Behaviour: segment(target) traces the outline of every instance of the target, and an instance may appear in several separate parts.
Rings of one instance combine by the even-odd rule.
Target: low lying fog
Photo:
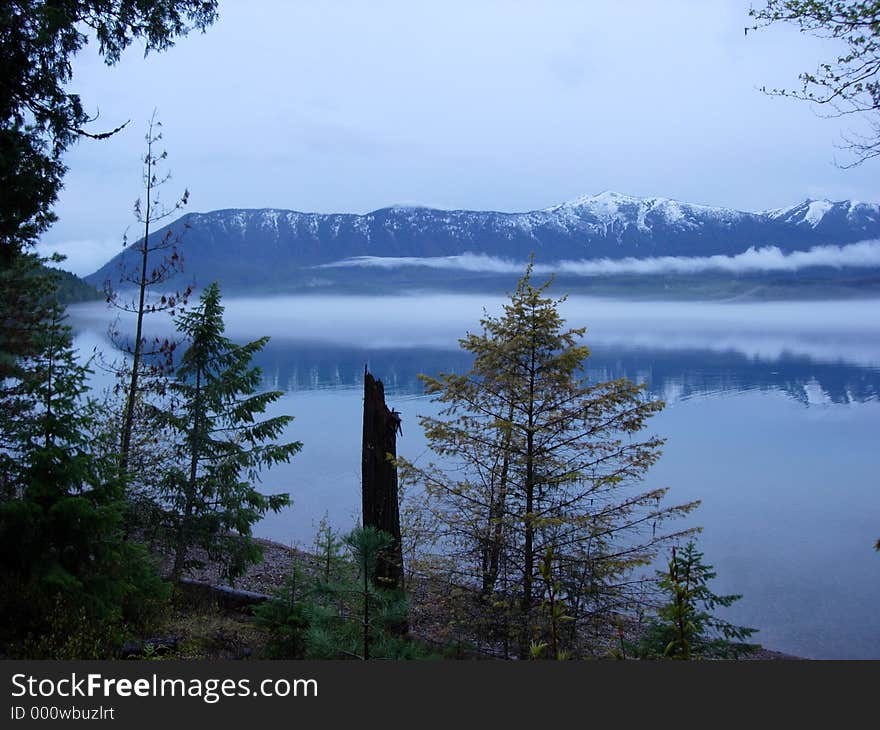
[[[807,251],[784,252],[775,246],[753,247],[737,255],[685,256],[667,256],[643,258],[564,260],[548,265],[539,263],[533,268],[536,274],[568,274],[582,276],[625,274],[693,274],[702,272],[719,271],[737,274],[763,272],[793,272],[812,267],[851,268],[877,268],[880,264],[880,242],[872,239],[851,244],[815,246]],[[526,263],[480,254],[466,253],[461,255],[438,257],[388,257],[362,256],[323,265],[317,268],[369,268],[392,269],[408,267],[421,267],[441,270],[519,274],[525,269]]]
[[[776,359],[785,354],[806,356],[825,362],[845,362],[868,367],[880,366],[880,300],[811,302],[712,303],[690,302],[632,302],[572,296],[559,307],[569,327],[587,326],[585,342],[594,349],[611,345],[662,349],[701,349],[713,351],[738,351],[752,358]],[[296,340],[370,348],[430,347],[455,349],[464,333],[478,331],[482,312],[497,316],[506,300],[501,296],[437,295],[385,297],[349,296],[283,296],[267,298],[229,298],[224,301],[227,336],[239,342],[266,335],[278,340]],[[71,320],[75,327],[104,331],[114,313],[99,302],[70,306]],[[170,326],[166,315],[149,315],[146,326],[157,334]]]

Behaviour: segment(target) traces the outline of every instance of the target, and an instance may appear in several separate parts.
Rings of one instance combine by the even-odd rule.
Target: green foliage
[[[35,354],[39,347],[38,338],[42,329],[46,302],[55,297],[54,275],[45,267],[43,259],[33,254],[14,255],[7,261],[0,261],[0,395],[3,399],[2,404],[8,416],[20,382],[21,359]]]
[[[630,577],[634,568],[649,563],[658,547],[682,534],[657,531],[663,521],[689,513],[698,503],[662,506],[667,489],[639,489],[638,484],[659,455],[663,440],[655,436],[638,438],[648,419],[663,407],[662,402],[645,399],[644,388],[625,379],[591,383],[582,374],[589,351],[580,341],[586,329],[567,329],[558,309],[562,301],[545,296],[549,282],[537,288],[531,284],[531,265],[499,317],[483,317],[481,334],[468,334],[459,344],[475,358],[468,373],[422,376],[427,392],[444,407],[438,417],[420,417],[428,444],[441,461],[420,467],[400,458],[402,480],[421,485],[426,493],[425,507],[442,532],[437,550],[453,579],[480,592],[496,626],[506,625],[512,598],[518,606],[518,655],[528,657],[532,641],[556,640],[555,652],[590,653],[585,637],[595,645],[611,630],[610,618],[635,603],[641,584]],[[540,557],[549,554],[556,565],[552,579],[542,580]],[[550,614],[538,609],[551,599],[555,607]],[[565,605],[566,622],[552,613]]]
[[[300,562],[295,563],[285,585],[272,600],[254,609],[258,622],[270,636],[269,654],[277,658],[343,659],[418,659],[432,656],[420,645],[398,630],[406,622],[408,603],[404,593],[377,587],[369,578],[380,555],[394,541],[391,536],[372,527],[357,528],[342,539],[348,553],[347,561],[336,555],[338,540],[326,524],[322,523],[316,543],[325,549],[331,545],[332,562],[326,562],[327,553],[316,555],[315,570],[307,571]]]
[[[87,369],[76,362],[69,329],[64,323],[60,306],[48,300],[41,309],[41,329],[34,339],[36,354],[19,359],[16,383],[16,410],[2,418],[6,450],[3,477],[5,493],[0,505],[0,552],[5,556],[0,570],[0,625],[10,652],[34,656],[72,656],[85,648],[71,634],[88,624],[89,655],[108,651],[110,642],[126,624],[140,624],[165,596],[166,590],[142,546],[123,539],[122,524],[125,508],[122,479],[113,460],[103,459],[90,449],[93,406],[85,398]],[[21,647],[17,641],[28,633],[33,637]]]
[[[302,658],[306,652],[306,633],[310,627],[315,610],[313,599],[315,584],[297,561],[293,565],[282,587],[276,591],[273,599],[257,606],[254,610],[257,624],[266,631],[269,637],[267,644],[267,653],[270,658]]]
[[[405,595],[401,592],[378,587],[370,580],[381,554],[391,546],[393,538],[388,534],[370,526],[354,529],[343,540],[354,567],[329,583],[319,580],[314,587],[314,606],[310,625],[307,634],[307,658],[399,659],[418,658],[420,651],[412,642],[398,633],[398,627],[405,623],[408,607]]]
[[[544,584],[544,599],[541,606],[546,616],[546,621],[549,631],[549,642],[541,642],[540,646],[548,648],[550,653],[550,657],[560,660],[568,658],[567,653],[560,649],[560,631],[564,623],[572,620],[572,617],[567,614],[563,586],[556,578],[554,567],[555,558],[552,546],[548,546],[539,567],[539,572]],[[531,658],[539,658],[535,656]]]
[[[87,44],[89,32],[97,37],[100,52],[110,66],[118,61],[123,50],[136,39],[143,40],[145,51],[166,49],[192,27],[203,30],[215,20],[217,0],[169,0],[149,3],[142,0],[9,0],[0,5],[0,76],[4,79],[0,95],[0,186],[4,191],[0,204],[0,258],[31,245],[56,219],[51,209],[57,197],[66,169],[61,158],[66,149],[79,137],[103,138],[115,132],[89,132],[86,128],[92,121],[79,95],[70,90],[73,57]]]
[[[266,344],[268,337],[238,346],[225,337],[219,287],[214,283],[202,293],[198,307],[177,317],[178,330],[189,342],[169,389],[173,401],[170,408],[153,412],[158,425],[176,434],[177,458],[163,477],[163,505],[172,519],[170,530],[175,559],[172,576],[179,577],[196,561],[189,552],[198,547],[222,566],[224,578],[233,581],[262,556],[259,547],[251,538],[251,526],[269,511],[278,511],[289,504],[288,494],[264,495],[255,487],[260,470],[288,460],[301,449],[300,441],[281,444],[274,442],[293,417],[279,416],[257,421],[257,417],[283,394],[278,391],[258,392],[262,372],[251,364],[252,356]]]
[[[657,616],[649,622],[636,651],[642,658],[665,658],[678,659],[713,658],[735,659],[754,651],[758,646],[746,642],[756,629],[737,626],[712,614],[717,607],[728,607],[742,597],[736,594],[720,596],[713,593],[707,584],[717,576],[711,566],[703,563],[703,555],[691,540],[681,551],[673,548],[667,571],[659,574],[661,588],[668,600],[657,612]]]
[[[52,280],[39,257],[32,254],[15,255],[7,267],[0,265],[0,498],[15,494],[15,482],[9,473],[17,469],[16,451],[22,434],[20,419],[26,417],[34,401],[27,392],[29,380],[33,384],[33,377],[28,379],[25,358],[35,356],[41,346],[40,338],[47,313],[45,303],[53,294]]]
[[[72,60],[92,32],[98,37],[100,52],[111,65],[134,39],[142,39],[146,50],[165,50],[191,26],[203,29],[216,18],[216,0],[171,0],[164,2],[133,0],[12,0],[0,4],[0,267],[0,544],[4,557],[0,570],[0,636],[9,654],[63,658],[104,656],[125,627],[139,623],[163,599],[165,588],[142,546],[124,539],[124,479],[107,453],[93,448],[97,411],[84,397],[86,370],[76,363],[58,302],[85,293],[72,277],[49,272],[29,249],[56,218],[52,211],[66,170],[61,156],[80,137],[104,138],[115,132],[94,133],[85,129],[92,121],[78,95],[71,90]]]
[[[325,584],[329,584],[337,580],[346,563],[342,551],[345,544],[337,532],[332,529],[326,513],[319,524],[314,543],[314,553],[318,563],[318,571],[320,578]]]
[[[67,271],[55,269],[52,275],[56,276],[56,295],[60,304],[64,305],[82,302],[95,301],[101,300],[102,296],[100,292],[82,279]]]
[[[840,42],[845,48],[834,59],[820,62],[815,70],[800,73],[801,90],[774,89],[768,93],[796,98],[829,107],[835,116],[853,113],[870,113],[872,117],[872,134],[868,136],[859,135],[845,140],[856,155],[855,162],[846,166],[850,167],[880,155],[880,125],[875,114],[880,108],[880,3],[875,0],[767,0],[766,6],[758,10],[752,8],[748,14],[758,22],[751,30],[777,23],[792,23],[803,32]]]

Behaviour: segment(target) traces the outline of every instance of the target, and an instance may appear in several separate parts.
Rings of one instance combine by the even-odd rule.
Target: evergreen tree
[[[258,421],[257,416],[284,394],[279,391],[258,392],[262,372],[251,364],[252,356],[266,345],[267,337],[239,346],[225,337],[219,287],[214,283],[203,292],[197,307],[177,317],[178,330],[189,343],[169,389],[173,407],[155,413],[159,426],[168,426],[178,437],[178,460],[163,479],[164,505],[172,517],[173,577],[178,579],[193,562],[190,549],[197,547],[223,566],[223,575],[231,581],[242,574],[247,566],[262,557],[259,547],[251,538],[251,527],[268,511],[278,511],[289,504],[288,494],[264,495],[255,486],[261,469],[287,461],[301,449],[301,442],[273,443],[293,417],[277,416]]]
[[[368,661],[371,657],[372,636],[377,622],[375,615],[380,594],[372,579],[375,574],[377,565],[386,551],[390,550],[395,540],[390,534],[381,531],[372,526],[354,529],[344,540],[358,566],[358,578],[361,590],[357,591],[360,605],[360,628],[362,652],[361,658]]]
[[[340,541],[323,522],[315,542],[319,552],[313,570],[306,568],[304,562],[296,561],[284,585],[272,599],[256,608],[257,623],[269,634],[269,655],[279,658],[339,659],[406,659],[425,658],[424,648],[399,632],[399,627],[406,621],[408,603],[402,591],[384,588],[373,581],[371,577],[378,561],[393,542],[393,537],[371,526],[354,529]],[[347,549],[347,560],[338,552],[341,545]]]
[[[307,635],[316,610],[314,600],[316,581],[302,567],[299,560],[295,560],[284,581],[283,585],[276,591],[271,599],[256,606],[254,612],[256,623],[267,633],[266,652],[270,658],[285,659],[296,659],[303,658],[307,651]]]
[[[318,562],[318,573],[322,581],[328,585],[336,579],[344,563],[342,550],[345,544],[338,534],[330,525],[328,517],[326,513],[318,525],[314,546],[314,555]]]
[[[186,304],[191,288],[149,297],[154,288],[166,282],[182,270],[183,259],[178,249],[180,236],[169,228],[161,238],[151,238],[151,229],[180,210],[188,202],[188,191],[173,205],[166,207],[159,201],[159,189],[170,178],[170,174],[159,175],[158,168],[168,153],[156,149],[162,138],[161,124],[153,113],[146,136],[146,153],[143,159],[143,176],[144,200],[138,199],[134,207],[135,215],[142,228],[142,237],[131,246],[135,252],[135,265],[131,270],[125,268],[125,262],[120,264],[119,285],[134,288],[134,298],[128,301],[109,279],[104,285],[107,302],[119,309],[135,316],[135,331],[133,340],[124,336],[117,321],[111,328],[111,338],[118,349],[128,354],[131,360],[116,368],[124,395],[124,409],[120,426],[120,462],[123,473],[129,473],[132,445],[132,435],[147,392],[151,389],[161,393],[167,368],[171,365],[177,343],[166,338],[154,337],[149,345],[144,333],[144,315],[166,312],[172,315]]]
[[[35,357],[41,348],[40,340],[47,314],[45,304],[54,295],[51,278],[35,254],[21,254],[13,257],[8,266],[0,266],[0,498],[14,491],[14,479],[10,472],[16,468],[16,453],[20,431],[19,419],[27,413],[31,400],[25,393],[26,373],[25,359]]]
[[[407,621],[408,603],[402,591],[379,586],[372,580],[377,564],[395,541],[392,536],[371,526],[355,528],[342,539],[355,570],[337,572],[337,577],[327,582],[319,578],[313,592],[313,606],[309,628],[306,635],[306,657],[317,659],[349,658],[362,660],[416,658],[421,655],[420,649],[399,633],[399,626]]]
[[[439,417],[420,417],[429,446],[443,461],[420,467],[400,459],[404,479],[423,484],[433,516],[444,529],[439,552],[454,562],[455,578],[479,591],[498,625],[506,624],[509,601],[514,599],[518,608],[517,641],[520,657],[528,657],[532,643],[549,634],[538,609],[553,587],[554,602],[565,603],[568,621],[556,631],[557,652],[576,649],[589,629],[597,644],[611,627],[611,616],[632,607],[643,581],[633,579],[632,570],[651,561],[657,548],[677,535],[658,532],[660,522],[689,513],[697,503],[661,506],[666,489],[639,490],[637,484],[659,456],[662,439],[636,436],[663,404],[643,398],[643,388],[623,379],[591,384],[581,371],[589,352],[579,341],[585,329],[566,329],[558,308],[561,301],[545,296],[547,285],[532,287],[530,265],[500,317],[484,316],[481,334],[468,334],[459,344],[475,358],[469,373],[422,376],[427,391],[443,406]],[[541,582],[541,557],[551,554],[554,578]]]
[[[66,169],[62,155],[79,137],[106,138],[118,130],[98,132],[87,129],[94,120],[71,85],[73,74],[72,58],[87,44],[91,32],[97,39],[99,52],[110,66],[135,39],[142,39],[145,51],[163,51],[193,28],[203,30],[216,19],[217,0],[64,0],[11,0],[0,5],[0,190],[0,323],[0,413],[12,414],[20,403],[7,378],[16,377],[21,357],[36,356],[40,346],[32,337],[40,320],[38,312],[46,295],[46,282],[31,248],[56,219],[52,209],[61,188]]]
[[[14,642],[29,633],[36,637],[25,649],[10,649],[32,655],[81,658],[85,649],[74,634],[88,629],[99,644],[91,647],[88,656],[101,655],[125,622],[138,621],[165,589],[141,545],[123,540],[122,521],[124,515],[123,482],[113,459],[103,459],[91,450],[93,411],[85,398],[87,370],[76,359],[61,307],[48,298],[42,311],[42,326],[33,356],[22,358],[18,375],[18,410],[4,425],[8,461],[4,474],[8,489],[0,508],[0,550],[3,554],[0,620],[7,641]]]
[[[51,209],[60,191],[64,174],[63,153],[80,137],[105,138],[117,130],[96,132],[86,129],[95,118],[90,117],[79,95],[71,90],[74,57],[87,43],[91,32],[97,38],[99,54],[112,66],[134,39],[142,39],[146,51],[162,51],[172,46],[176,37],[186,34],[191,27],[203,30],[216,19],[217,0],[52,0],[8,0],[0,5],[0,132],[0,187],[5,192],[0,199],[0,268],[10,264],[12,256],[32,244],[56,219]]]
[[[703,553],[698,551],[694,542],[690,540],[681,551],[673,547],[667,571],[659,574],[661,588],[669,600],[657,611],[657,616],[648,623],[637,653],[646,658],[667,658],[687,660],[697,658],[738,658],[755,650],[757,646],[745,642],[757,630],[738,626],[712,615],[716,607],[728,607],[743,596],[734,594],[721,596],[714,594],[707,584],[716,577],[713,566],[703,563]]]

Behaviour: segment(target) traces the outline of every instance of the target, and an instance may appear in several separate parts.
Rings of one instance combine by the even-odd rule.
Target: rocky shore
[[[270,597],[284,582],[296,559],[307,565],[314,563],[314,557],[306,552],[277,542],[263,539],[255,539],[263,549],[264,559],[260,563],[250,566],[246,573],[235,582],[234,590]],[[441,642],[442,637],[436,636],[435,623],[428,608],[432,600],[423,591],[417,590],[412,592],[412,608],[411,625],[414,632],[429,641]],[[223,586],[218,566],[206,560],[204,556],[194,555],[205,563],[204,567],[190,571],[189,578],[192,582],[213,586]],[[748,656],[749,660],[800,660],[804,658],[763,648]]]

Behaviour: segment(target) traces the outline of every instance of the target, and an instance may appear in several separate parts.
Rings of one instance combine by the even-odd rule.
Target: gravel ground
[[[245,575],[235,582],[235,588],[270,595],[282,585],[295,560],[298,559],[307,565],[315,565],[314,557],[304,552],[276,542],[262,539],[255,539],[263,547],[264,559],[261,563],[250,566]],[[444,632],[438,627],[437,618],[430,609],[436,598],[431,596],[431,591],[418,586],[411,593],[412,605],[411,626],[414,633],[438,641],[442,641]],[[206,562],[205,568],[191,570],[189,577],[200,582],[216,585],[221,584],[218,566]],[[763,647],[747,658],[751,660],[800,660],[804,658],[767,649]],[[194,556],[204,560],[204,556]],[[166,560],[166,569],[170,567]]]

